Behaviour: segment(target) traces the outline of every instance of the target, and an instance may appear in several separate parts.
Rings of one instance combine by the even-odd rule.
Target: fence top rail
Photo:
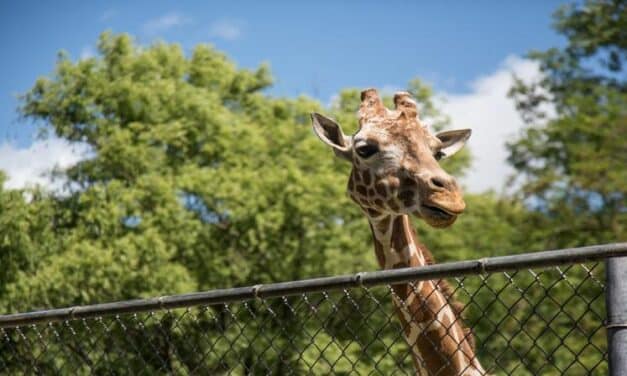
[[[369,286],[454,277],[472,274],[477,274],[535,268],[541,268],[602,260],[610,257],[627,256],[627,242],[607,244],[520,254],[430,265],[421,267],[365,272],[353,274],[233,288],[144,299],[121,301],[107,303],[37,311],[4,315],[0,315],[0,328],[8,328],[40,323],[89,318],[127,313],[135,313],[204,305],[213,305],[234,302],[241,302],[261,298],[269,298],[363,286]]]

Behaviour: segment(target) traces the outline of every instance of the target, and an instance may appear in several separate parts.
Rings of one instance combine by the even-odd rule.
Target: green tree
[[[286,280],[374,268],[374,257],[364,257],[369,233],[362,217],[344,195],[345,166],[327,154],[311,133],[309,113],[321,106],[308,98],[272,99],[261,93],[271,82],[267,67],[250,70],[238,69],[226,57],[209,46],[200,45],[187,58],[179,46],[160,43],[140,49],[129,36],[104,33],[99,40],[99,56],[75,62],[61,53],[53,77],[40,79],[22,99],[21,114],[40,122],[66,141],[87,143],[92,156],[66,171],[68,182],[65,195],[43,195],[42,200],[23,200],[21,191],[0,192],[0,206],[15,206],[1,212],[0,221],[10,223],[0,257],[11,262],[0,288],[0,305],[5,312],[48,308]],[[209,326],[200,333],[191,326],[184,334],[176,331],[167,315],[160,315],[119,347],[122,354],[131,354],[144,343],[157,340],[156,351],[167,353],[166,344],[189,349],[187,356],[176,360],[173,354],[167,366],[191,369],[199,365],[190,353],[203,354],[209,345],[203,338],[215,330],[225,338],[238,339],[238,327],[222,313],[219,320],[200,317],[196,324]],[[276,353],[264,351],[268,343],[258,343],[230,349],[228,341],[218,347],[249,364],[258,358],[269,367],[280,366]],[[295,327],[282,333],[278,323],[266,329],[277,338],[272,344],[292,354],[309,339]],[[155,370],[164,367],[149,353],[140,361],[103,362],[102,367],[145,367]],[[43,369],[55,369],[54,344],[37,361]],[[247,325],[248,338],[254,338],[264,318]],[[286,319],[292,315],[284,305],[275,312],[292,326],[301,324]],[[105,340],[92,351],[107,351]],[[208,372],[219,365],[204,364]],[[44,242],[38,238],[49,233]]]
[[[5,293],[8,286],[18,278],[19,273],[24,272],[33,273],[38,262],[48,254],[57,251],[57,240],[54,232],[54,228],[56,207],[55,203],[47,198],[44,192],[36,189],[28,192],[28,201],[24,197],[23,192],[15,190],[5,190],[1,187],[6,179],[4,173],[0,170],[0,263],[2,267],[0,271],[0,297]],[[4,301],[0,299],[0,309],[7,311]]]
[[[509,161],[516,170],[513,180],[519,188],[517,199],[533,209],[519,228],[538,249],[578,246],[598,243],[624,241],[627,237],[626,229],[627,211],[625,206],[627,173],[627,149],[622,136],[627,134],[627,82],[625,78],[625,63],[627,55],[627,15],[625,1],[589,0],[581,4],[563,6],[554,15],[554,28],[568,40],[564,47],[532,52],[528,56],[539,63],[543,78],[536,82],[524,82],[518,79],[510,92],[527,126],[518,139],[509,144]],[[535,342],[544,353],[562,343],[573,349],[582,349],[576,364],[584,372],[607,373],[600,351],[584,351],[589,341],[595,349],[605,349],[605,337],[595,334],[587,338],[573,336],[572,327],[601,328],[600,318],[605,316],[600,298],[603,293],[600,285],[592,283],[585,270],[573,269],[576,273],[569,276],[569,285],[591,287],[572,290],[567,286],[527,297],[533,301],[546,295],[575,296],[597,304],[574,304],[574,299],[568,299],[566,306],[555,305],[554,310],[568,309],[569,315],[551,322],[551,336],[545,336]],[[555,351],[551,362],[562,369],[569,364],[570,354]],[[530,353],[525,363],[529,371],[539,370],[541,355]],[[544,324],[540,322],[527,328],[528,332],[537,332]],[[513,342],[514,347],[525,348],[522,343]],[[571,317],[577,317],[578,321],[573,323]],[[538,312],[547,308],[543,304]]]
[[[58,136],[90,145],[94,156],[67,170],[69,196],[55,198],[65,214],[54,230],[63,235],[66,247],[39,260],[36,276],[7,287],[20,295],[28,291],[31,299],[18,299],[12,309],[73,304],[273,281],[335,272],[329,255],[345,248],[355,252],[344,229],[357,220],[342,193],[341,174],[335,174],[335,161],[320,154],[309,132],[308,112],[319,105],[307,99],[288,100],[267,98],[259,92],[271,83],[266,66],[253,71],[237,69],[226,57],[207,46],[198,46],[188,59],[177,45],[158,44],[140,51],[127,35],[102,34],[99,45],[101,57],[73,62],[61,54],[53,79],[41,78],[23,98],[22,114],[27,117],[46,122]]]
[[[625,206],[627,173],[627,149],[623,137],[627,132],[627,82],[625,74],[625,62],[627,55],[627,11],[625,2],[617,0],[590,0],[578,6],[570,5],[560,8],[555,15],[555,29],[568,39],[565,47],[533,52],[528,56],[539,63],[544,79],[534,83],[517,82],[510,92],[521,114],[528,124],[520,138],[508,146],[510,153],[509,161],[517,171],[517,177],[521,183],[521,196],[545,214],[541,219],[545,224],[534,223],[535,231],[544,231],[545,247],[557,247],[626,240],[627,211]]]

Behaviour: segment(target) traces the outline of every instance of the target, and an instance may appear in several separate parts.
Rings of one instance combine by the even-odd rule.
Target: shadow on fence
[[[456,299],[464,303],[463,320],[474,333],[478,358],[490,374],[511,375],[608,374],[606,331],[604,325],[605,314],[604,258],[627,254],[627,244],[608,245],[435,265],[421,268],[365,273],[354,275],[214,291],[144,300],[0,316],[0,371],[7,374],[189,374],[212,375],[353,374],[372,375],[415,374],[410,353],[394,311],[391,283],[446,278],[453,287]]]

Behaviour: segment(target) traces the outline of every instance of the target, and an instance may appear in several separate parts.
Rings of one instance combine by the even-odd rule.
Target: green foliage
[[[530,84],[519,81],[510,91],[523,117],[529,124],[519,139],[509,145],[510,155],[509,160],[517,172],[517,177],[522,184],[521,196],[544,213],[542,225],[534,224],[534,230],[544,232],[547,247],[554,247],[626,240],[627,212],[625,208],[627,172],[627,152],[623,137],[627,132],[627,84],[624,67],[627,50],[625,32],[627,25],[625,3],[621,1],[591,0],[580,6],[564,6],[555,15],[556,29],[568,38],[568,44],[563,49],[553,48],[543,52],[532,52],[529,57],[539,62],[544,77],[542,81]],[[547,118],[547,110],[554,107],[555,114]]]
[[[350,264],[355,269],[373,268],[373,259],[356,256],[366,250],[368,235],[362,218],[343,194],[343,167],[327,154],[311,135],[308,113],[320,105],[308,99],[271,99],[260,93],[271,81],[266,66],[253,71],[238,69],[226,57],[209,46],[199,46],[187,58],[178,46],[159,43],[147,48],[137,48],[128,35],[101,35],[98,57],[74,63],[61,54],[53,77],[39,79],[31,91],[24,95],[21,110],[24,116],[47,123],[59,137],[90,145],[93,156],[67,170],[69,194],[45,198],[59,220],[49,229],[56,244],[28,268],[15,264],[10,283],[4,284],[6,309],[10,311],[165,294],[338,273]],[[28,210],[35,204],[18,200]],[[30,255],[41,251],[23,250]]]
[[[42,192],[37,190],[29,192],[29,201],[25,200],[22,191],[4,190],[1,187],[5,179],[4,173],[0,170],[0,263],[2,267],[0,271],[0,297],[4,295],[9,285],[18,279],[18,274],[22,272],[35,273],[38,260],[55,251],[58,245],[54,232],[55,203],[45,198]],[[4,305],[5,301],[0,299],[0,309],[6,309]]]

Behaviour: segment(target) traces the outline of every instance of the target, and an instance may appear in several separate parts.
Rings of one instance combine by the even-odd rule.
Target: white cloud
[[[19,148],[9,143],[0,144],[0,169],[9,176],[3,187],[9,189],[23,188],[36,185],[40,185],[52,190],[61,189],[62,182],[52,180],[50,174],[54,168],[65,169],[72,166],[82,159],[88,157],[89,147],[84,144],[71,144],[64,140],[52,137],[46,140],[37,141],[26,148]]]
[[[180,26],[189,22],[187,18],[180,14],[175,12],[171,12],[154,19],[147,21],[142,27],[144,33],[150,35],[154,35],[168,30],[175,27]]]
[[[242,33],[242,26],[240,22],[232,20],[218,20],[213,23],[210,28],[210,36],[219,38],[227,40],[235,40],[241,37]]]
[[[80,60],[85,60],[94,57],[96,53],[92,46],[84,46],[81,50],[79,57]]]
[[[504,144],[508,141],[513,140],[523,126],[523,122],[507,94],[512,85],[513,74],[527,82],[537,80],[540,76],[539,66],[535,62],[514,56],[508,56],[497,70],[486,76],[480,77],[470,84],[471,92],[467,94],[441,93],[445,100],[441,105],[443,112],[451,117],[453,128],[471,128],[473,132],[469,145],[474,158],[472,167],[463,181],[470,192],[479,192],[489,189],[493,189],[499,191],[504,188],[506,178],[515,171],[505,162],[508,154]]]

